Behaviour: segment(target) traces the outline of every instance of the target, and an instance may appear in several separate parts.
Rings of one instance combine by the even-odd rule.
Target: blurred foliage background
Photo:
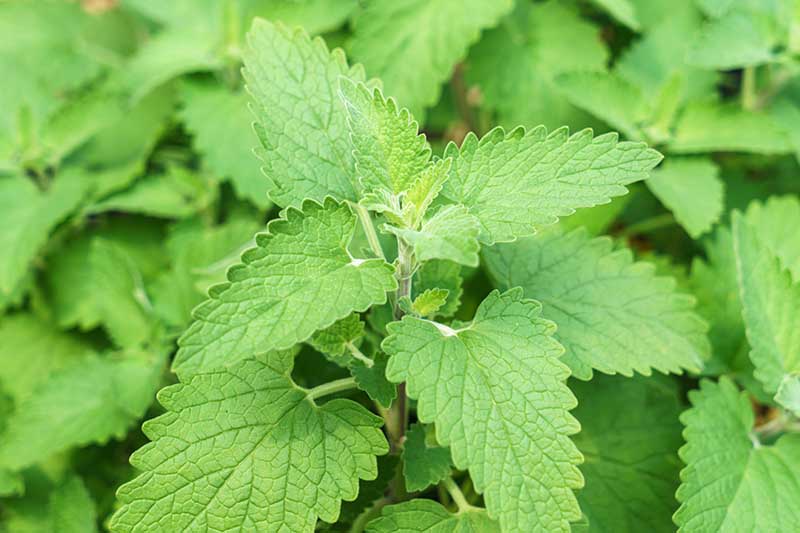
[[[345,0],[90,0],[0,0],[0,409],[0,431],[15,427],[0,443],[0,526],[10,533],[93,531],[113,509],[115,488],[133,475],[127,456],[145,442],[139,421],[158,412],[154,392],[173,379],[167,368],[177,337],[190,321],[190,312],[276,212],[267,195],[268,184],[251,149],[257,144],[240,71],[246,32],[255,16],[299,26],[344,50],[416,116],[437,151],[471,131],[481,135],[496,125],[617,131],[627,139],[648,141],[667,156],[653,178],[607,205],[581,211],[561,223],[624,240],[698,298],[700,311],[709,322],[714,355],[706,372],[731,375],[763,401],[768,418],[770,400],[753,380],[738,300],[728,215],[736,207],[767,229],[784,228],[779,254],[796,274],[800,271],[800,174],[800,3],[789,0],[516,0],[398,0],[394,2]],[[299,383],[331,377],[339,370],[305,347],[298,365]],[[469,318],[489,286],[483,271],[465,271],[467,289],[458,316]],[[769,210],[750,202],[772,197]]]

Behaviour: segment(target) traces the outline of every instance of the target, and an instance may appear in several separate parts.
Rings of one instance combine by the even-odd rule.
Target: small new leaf
[[[480,247],[478,240],[480,225],[478,219],[469,213],[468,209],[461,205],[449,205],[441,207],[430,219],[424,221],[420,230],[397,228],[390,226],[386,226],[387,230],[403,239],[413,247],[415,255],[419,261],[427,261],[435,259],[443,259],[470,266],[477,266],[479,262],[478,254]]]

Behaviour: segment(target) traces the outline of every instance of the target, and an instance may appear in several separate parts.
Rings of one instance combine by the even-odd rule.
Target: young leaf
[[[722,377],[718,384],[707,380],[701,381],[699,389],[688,393],[693,407],[681,416],[686,444],[680,451],[681,459],[687,464],[681,473],[682,483],[676,494],[681,506],[673,517],[681,533],[731,531],[790,531],[800,520],[800,510],[796,504],[800,497],[800,435],[790,434],[780,437],[774,445],[762,445],[753,431],[754,415],[747,393],[740,393],[730,378]]]
[[[382,420],[351,400],[335,399],[318,406],[306,391],[296,386],[290,378],[293,358],[273,352],[260,359],[245,360],[219,371],[195,375],[190,381],[162,389],[158,398],[168,412],[144,424],[144,432],[154,441],[134,453],[130,461],[143,473],[117,491],[123,505],[111,519],[110,530],[116,532],[166,528],[173,531],[206,530],[313,531],[318,517],[331,523],[337,520],[342,499],[353,500],[357,496],[359,479],[375,479],[377,472],[375,456],[388,452],[388,446],[380,428]]]
[[[179,374],[186,375],[236,361],[257,353],[288,348],[309,338],[316,330],[324,328],[354,311],[361,312],[374,304],[385,303],[386,293],[396,288],[394,268],[381,259],[353,259],[347,248],[355,229],[356,219],[348,206],[327,198],[323,206],[311,200],[304,202],[301,210],[289,207],[284,213],[284,217],[273,221],[267,227],[267,233],[256,235],[256,247],[244,252],[241,263],[228,270],[228,282],[211,288],[210,299],[194,310],[195,321],[180,339],[174,367]]]
[[[11,177],[0,177],[0,249],[4,250],[0,258],[0,294],[10,294],[25,275],[30,263],[44,244],[53,228],[58,224],[78,206],[87,191],[84,183],[67,179],[56,179],[47,192],[39,191],[33,181],[20,175]]]
[[[408,428],[402,454],[403,466],[403,473],[405,480],[406,489],[411,492],[423,490],[430,486],[438,483],[446,477],[450,476],[452,466],[449,448],[434,446],[428,446],[426,442],[426,433],[425,426],[416,423]]]
[[[657,169],[646,183],[655,196],[674,213],[676,219],[692,238],[697,238],[709,230],[719,220],[724,208],[724,183],[720,180],[718,167],[709,159],[672,158]]]
[[[569,522],[581,517],[573,490],[583,485],[582,477],[576,466],[582,458],[569,437],[580,428],[568,411],[575,406],[575,400],[565,383],[570,371],[559,359],[564,350],[552,337],[556,325],[540,317],[541,304],[524,298],[520,288],[502,294],[495,290],[481,303],[471,323],[457,329],[409,316],[389,325],[390,336],[383,341],[383,349],[391,355],[386,376],[393,382],[407,382],[407,395],[418,400],[417,415],[421,423],[436,423],[437,442],[450,447],[455,467],[469,470],[477,491],[485,494],[489,515],[496,518],[504,529],[516,531],[569,531]]]
[[[431,155],[431,150],[424,135],[418,134],[418,124],[409,113],[407,109],[398,109],[396,102],[391,98],[386,99],[377,87],[371,91],[362,83],[356,84],[352,80],[342,77],[339,81],[339,92],[348,113],[347,123],[353,145],[357,175],[366,193],[380,188],[397,194],[408,190],[426,166]]]
[[[95,442],[104,443],[111,437],[122,438],[134,421],[142,417],[150,404],[160,383],[165,361],[165,355],[131,351],[101,357],[91,354],[64,367],[42,382],[27,399],[18,404],[0,445],[0,465],[15,469],[21,469],[48,458],[54,453]]]
[[[642,143],[619,142],[616,134],[607,134],[594,138],[591,130],[584,130],[570,136],[565,127],[548,134],[543,126],[527,131],[520,127],[508,133],[497,127],[480,139],[470,132],[459,149],[453,142],[446,147],[445,156],[453,158],[450,176],[441,193],[450,202],[463,204],[481,223],[481,241],[487,244],[510,241],[518,237],[533,234],[538,226],[556,223],[558,217],[573,214],[575,209],[604,203],[627,192],[626,185],[646,178],[649,172],[663,157]]]
[[[310,338],[309,342],[315,349],[323,354],[333,362],[343,367],[347,367],[353,359],[348,348],[348,344],[358,341],[364,334],[364,324],[357,313],[353,313],[336,322],[329,327],[322,330],[318,331]]]
[[[454,315],[460,306],[463,292],[461,270],[461,266],[451,261],[441,260],[433,260],[425,263],[416,271],[412,285],[412,290],[415,300],[427,291],[446,290],[447,294],[446,302],[436,311],[436,316],[447,317]]]
[[[352,360],[349,366],[349,370],[354,378],[359,389],[364,390],[372,400],[379,403],[383,407],[388,409],[397,396],[397,386],[386,379],[386,370],[388,363],[388,359],[387,355],[380,351],[376,351],[372,357],[372,364],[368,365],[365,361],[358,359]]]
[[[392,226],[386,226],[386,230],[391,232],[408,242],[413,248],[418,261],[426,261],[434,259],[442,259],[469,266],[477,266],[479,262],[478,254],[480,247],[478,240],[480,225],[478,219],[469,213],[468,209],[461,205],[448,205],[442,207],[430,218],[424,222],[419,230],[396,228]]]
[[[800,282],[794,284],[790,272],[782,269],[778,258],[758,237],[754,230],[739,212],[734,212],[732,220],[737,269],[743,317],[745,322],[747,337],[751,347],[750,358],[755,366],[754,376],[763,383],[766,393],[775,394],[783,385],[789,388],[783,391],[782,398],[791,401],[792,382],[800,373]],[[786,407],[794,408],[794,404]]]
[[[421,0],[401,0],[394,2],[369,0],[354,21],[354,35],[350,45],[352,58],[363,63],[369,73],[380,77],[385,84],[386,92],[407,107],[421,121],[424,109],[434,104],[439,98],[441,84],[450,77],[453,68],[466,54],[468,47],[476,41],[481,30],[495,25],[503,15],[511,10],[513,3],[509,0],[486,2],[478,0],[439,0],[432,2]],[[413,62],[400,60],[401,57],[414,58]]]
[[[502,531],[497,522],[489,518],[484,509],[474,507],[456,514],[452,514],[439,503],[431,500],[421,499],[416,499],[403,503],[384,507],[381,517],[370,522],[366,528],[367,533],[498,533]]]
[[[572,438],[586,460],[581,466],[586,486],[578,492],[578,501],[589,523],[588,532],[643,531],[663,533],[674,532],[671,516],[678,506],[674,494],[678,484],[679,461],[676,453],[682,442],[679,416],[682,409],[676,382],[659,374],[648,378],[599,375],[589,382],[571,382],[570,386],[578,400],[578,407],[572,412],[581,424],[581,432]]]
[[[435,316],[440,309],[446,304],[449,293],[447,289],[434,288],[432,289],[427,289],[417,296],[412,303],[411,307],[413,313],[421,317],[428,318]]]
[[[257,19],[248,35],[249,46],[244,53],[244,74],[248,89],[255,101],[256,129],[262,148],[259,153],[264,165],[264,172],[270,183],[270,198],[281,207],[298,206],[307,198],[322,201],[328,194],[342,200],[356,201],[359,187],[355,174],[352,151],[346,120],[347,112],[338,94],[339,78],[345,76],[357,82],[366,80],[361,67],[348,67],[344,54],[338,49],[329,52],[322,39],[311,39],[302,29],[291,30],[284,26]]]
[[[248,99],[244,91],[232,92],[219,85],[186,81],[181,87],[181,94],[183,105],[181,116],[188,130],[192,133],[195,149],[204,157],[204,161],[215,174],[231,181],[238,196],[249,200],[263,209],[270,205],[268,194],[268,180],[261,172],[258,159],[253,155],[253,149],[258,142],[252,126],[254,120],[253,115],[248,108]]]
[[[635,371],[648,376],[654,368],[662,372],[680,373],[685,369],[699,371],[710,353],[706,333],[707,326],[694,312],[694,299],[688,295],[676,292],[674,279],[656,276],[653,265],[634,262],[630,250],[624,249],[614,250],[612,240],[606,237],[590,239],[584,230],[580,229],[566,234],[556,230],[510,244],[496,246],[487,250],[485,256],[487,268],[496,285],[501,288],[522,287],[527,296],[542,300],[544,316],[558,324],[556,336],[568,351],[563,358],[579,379],[591,379],[593,369],[610,374],[619,373],[630,377]]]

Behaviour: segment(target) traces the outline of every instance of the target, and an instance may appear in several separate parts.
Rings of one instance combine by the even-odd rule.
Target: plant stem
[[[349,531],[351,533],[359,533],[363,532],[367,524],[374,518],[380,515],[382,508],[391,503],[389,499],[385,497],[376,501],[370,509],[359,516],[356,519],[353,523]]]
[[[639,234],[646,233],[659,229],[673,225],[676,222],[674,216],[670,213],[666,213],[664,214],[645,219],[631,225],[619,232],[618,236],[622,238],[628,237]]]
[[[743,109],[749,111],[755,109],[758,100],[756,92],[756,71],[754,66],[748,66],[743,69],[741,84],[741,91],[740,95],[741,99],[741,105]]]
[[[473,508],[467,501],[459,487],[451,477],[448,477],[441,481],[441,483],[447,490],[458,508],[459,512],[463,512]]]
[[[358,387],[354,377],[349,377],[336,380],[322,384],[311,389],[307,393],[307,397],[312,400],[315,400],[321,397],[343,391],[352,389]]]
[[[379,258],[386,259],[370,216],[368,210],[363,206],[354,202],[350,202],[350,205],[357,215],[365,232],[367,240],[373,253]]]
[[[467,92],[468,91],[463,73],[463,65],[459,63],[454,69],[451,81],[455,99],[456,106],[460,116],[469,130],[474,132],[480,136],[479,126],[475,116],[474,108],[470,104]]]
[[[365,355],[351,342],[347,342],[346,346],[350,352],[353,357],[363,362],[368,368],[372,368],[374,366],[374,362],[372,359]]]

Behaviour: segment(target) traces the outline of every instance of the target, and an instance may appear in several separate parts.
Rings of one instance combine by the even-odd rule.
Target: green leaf
[[[347,123],[354,151],[356,170],[359,180],[366,192],[383,189],[397,194],[408,190],[428,163],[431,155],[431,149],[426,140],[425,136],[418,133],[418,124],[409,113],[407,109],[399,109],[393,98],[386,99],[377,87],[371,91],[362,83],[356,84],[352,80],[342,77],[339,82],[339,92],[348,113]]]
[[[411,227],[417,227],[422,218],[426,213],[428,209],[439,195],[447,178],[448,180],[451,162],[448,158],[444,160],[438,160],[426,167],[409,189],[405,197],[406,203],[403,207],[413,206],[413,215],[410,217],[411,221]]]
[[[386,292],[396,289],[393,267],[380,259],[354,259],[346,249],[355,230],[356,218],[348,206],[328,198],[323,205],[307,200],[301,210],[289,207],[282,218],[272,221],[267,227],[267,233],[256,235],[256,247],[242,254],[242,263],[229,269],[227,283],[212,287],[209,299],[194,310],[195,321],[180,339],[174,367],[181,376],[237,361],[257,353],[288,348],[307,339],[317,330],[325,328],[354,311],[363,312],[372,305],[387,302]]]
[[[433,260],[425,263],[416,271],[412,285],[412,292],[415,299],[429,290],[444,290],[448,292],[445,304],[437,310],[436,316],[449,317],[455,314],[460,306],[463,292],[461,270],[461,266],[451,261],[441,260]]]
[[[558,324],[556,336],[567,350],[562,360],[571,367],[576,377],[586,380],[592,378],[592,368],[608,374],[620,373],[629,377],[636,371],[647,376],[654,369],[666,373],[680,373],[685,369],[699,371],[709,354],[709,345],[705,334],[707,326],[694,312],[694,300],[691,296],[675,292],[675,279],[656,276],[653,264],[634,262],[630,249],[615,249],[610,237],[590,238],[584,230],[580,229],[566,234],[556,231],[545,232],[538,236],[487,249],[485,255],[486,267],[496,286],[501,288],[522,287],[528,297],[539,299],[544,305],[543,315]]]
[[[779,259],[759,238],[754,230],[739,212],[735,211],[732,216],[734,243],[742,310],[748,340],[751,346],[750,357],[755,367],[754,375],[764,386],[766,393],[775,394],[787,378],[800,373],[800,344],[797,340],[797,335],[800,330],[800,282],[793,283],[791,274],[781,267]]]
[[[375,479],[377,472],[375,455],[385,454],[389,448],[380,429],[382,421],[354,402],[337,398],[319,406],[291,380],[292,358],[274,353],[258,360],[250,359],[217,371],[195,375],[190,381],[163,389],[158,398],[168,412],[144,425],[144,431],[153,442],[134,453],[130,462],[144,472],[117,492],[122,505],[111,520],[110,529],[115,532],[166,528],[171,531],[206,530],[313,531],[318,517],[328,522],[337,521],[341,500],[354,500],[358,494],[358,479]]]
[[[681,532],[754,531],[790,531],[800,519],[800,511],[795,503],[800,500],[800,435],[788,434],[780,437],[774,445],[762,445],[753,431],[754,415],[747,393],[740,393],[731,380],[723,376],[717,384],[707,380],[701,381],[699,389],[688,393],[693,406],[681,416],[686,444],[679,453],[686,466],[681,473],[682,484],[675,495],[682,505],[673,517]]]
[[[47,192],[41,192],[31,180],[20,176],[0,177],[0,247],[3,251],[0,261],[0,294],[7,295],[12,292],[28,271],[31,262],[45,243],[51,231],[78,206],[86,192],[84,184],[70,180],[55,179]]]
[[[441,84],[449,78],[455,65],[466,56],[467,48],[477,40],[481,31],[497,24],[500,18],[511,10],[513,3],[509,0],[486,2],[478,0],[438,0],[431,2],[424,0],[402,0],[391,2],[368,0],[353,22],[354,33],[349,50],[354,59],[362,63],[370,74],[380,77],[385,84],[386,92],[411,111],[419,120],[423,120],[424,110],[439,100]],[[415,58],[411,62],[400,58]]]
[[[373,365],[365,364],[365,361],[358,359],[353,359],[350,364],[349,369],[356,382],[358,388],[366,392],[371,399],[388,409],[397,396],[397,386],[386,379],[386,370],[389,358],[382,351],[375,351],[372,357]]]
[[[223,66],[214,48],[217,44],[213,34],[204,28],[189,25],[165,30],[144,43],[125,68],[124,84],[131,90],[133,101],[137,101],[168,81],[187,73],[215,70]]]
[[[258,141],[252,126],[254,118],[248,107],[248,98],[244,92],[231,92],[222,85],[187,81],[181,87],[181,97],[183,104],[181,116],[188,130],[192,133],[194,147],[204,158],[205,163],[216,175],[231,181],[238,196],[249,200],[263,209],[270,205],[268,194],[268,180],[261,172],[258,159],[252,152]]]
[[[91,269],[99,290],[103,296],[96,300],[102,321],[111,337],[117,346],[124,348],[140,346],[153,339],[155,324],[151,305],[144,286],[141,274],[132,258],[121,248],[108,241],[97,239],[92,244],[90,254]]]
[[[244,54],[246,84],[255,102],[256,128],[262,147],[259,153],[264,165],[264,172],[270,183],[269,190],[270,198],[281,207],[299,206],[307,197],[321,202],[328,194],[343,200],[357,201],[358,186],[347,125],[347,112],[338,95],[339,79],[343,75],[356,82],[366,80],[362,67],[348,67],[343,51],[337,49],[329,52],[322,39],[310,39],[302,29],[291,30],[280,24],[274,24],[258,19],[248,35],[249,46]]]
[[[421,491],[432,485],[436,485],[451,474],[451,464],[450,449],[437,446],[428,446],[426,442],[426,430],[424,425],[414,424],[408,428],[402,454],[403,466],[403,472],[406,488],[409,492]]]
[[[24,497],[3,500],[3,523],[4,531],[19,533],[93,533],[97,531],[97,512],[90,494],[81,478],[73,474],[67,474],[64,479],[52,480],[45,478],[39,470],[26,471],[26,493]]]
[[[352,313],[328,327],[315,333],[309,340],[309,344],[333,362],[345,368],[350,364],[353,359],[347,346],[361,339],[364,334],[364,323],[357,313]]]
[[[412,312],[418,316],[428,318],[436,316],[437,312],[446,304],[449,293],[448,289],[435,288],[427,289],[419,294],[412,303]]]
[[[280,21],[290,27],[301,26],[312,35],[333,31],[340,27],[351,15],[358,6],[357,0],[304,0],[300,2],[296,0],[272,0],[268,2],[255,2],[253,9],[256,15],[272,21]]]
[[[584,488],[578,492],[578,501],[589,523],[588,532],[639,531],[674,533],[671,517],[677,506],[674,494],[678,484],[679,461],[676,453],[682,442],[679,416],[682,407],[676,382],[659,374],[648,378],[599,375],[589,382],[571,382],[570,387],[578,398],[578,407],[572,412],[581,424],[581,431],[573,439],[586,460],[581,468],[586,481]]]
[[[609,59],[609,53],[600,36],[600,28],[581,16],[578,9],[570,4],[553,0],[540,3],[517,2],[515,10],[504,19],[499,27],[488,31],[471,50],[464,74],[470,84],[479,88],[483,106],[497,113],[498,124],[511,129],[519,124],[542,125],[553,129],[566,125],[576,128],[586,126],[591,117],[570,103],[558,89],[554,80],[560,74],[573,71],[595,71],[605,69]]]
[[[771,250],[780,260],[782,268],[788,269],[792,273],[793,279],[800,280],[800,232],[796,231],[800,224],[800,199],[793,195],[771,197],[764,202],[753,202],[748,205],[745,216],[747,222],[751,225],[758,235],[759,240]]]
[[[122,439],[134,421],[142,417],[150,404],[160,383],[165,361],[164,355],[130,351],[126,353],[110,354],[101,357],[91,354],[70,363],[48,377],[24,400],[19,404],[10,420],[0,447],[0,465],[14,469],[21,469],[46,459],[56,453],[74,446],[83,446],[90,443],[104,443],[110,438]]]
[[[57,327],[30,314],[19,313],[3,316],[0,320],[0,381],[5,389],[15,401],[19,402],[26,398],[53,373],[79,359],[92,350],[91,345],[81,337],[60,331]]]
[[[92,205],[86,210],[86,214],[95,214],[104,212],[115,211],[140,214],[153,217],[170,218],[188,217],[208,206],[214,199],[217,190],[207,179],[183,167],[170,166],[164,174],[150,174],[138,180],[128,189],[115,193]]]
[[[791,153],[793,149],[786,133],[766,111],[744,111],[736,104],[698,103],[687,106],[677,121],[674,138],[669,147],[670,151],[677,154],[722,151],[735,151],[766,154],[778,154]]]
[[[568,411],[575,406],[575,400],[565,384],[569,369],[558,360],[564,350],[552,337],[556,325],[540,317],[541,304],[523,298],[521,288],[501,294],[495,290],[481,303],[472,322],[457,329],[409,316],[389,325],[389,334],[381,346],[391,356],[386,376],[392,382],[407,382],[407,395],[418,400],[417,415],[421,423],[436,423],[437,442],[450,447],[455,467],[469,470],[477,491],[485,494],[489,515],[498,519],[503,529],[514,531],[569,531],[569,522],[580,518],[580,512],[573,490],[583,485],[582,477],[576,466],[582,458],[569,437],[580,429]]]
[[[478,237],[481,228],[478,219],[469,213],[468,209],[462,205],[448,205],[442,207],[430,218],[424,222],[419,230],[408,229],[386,226],[386,230],[405,240],[413,248],[417,259],[421,261],[426,261],[434,259],[443,259],[470,266],[477,266],[479,262],[478,253],[480,248]]]
[[[555,82],[559,89],[569,100],[572,104],[600,118],[614,128],[619,130],[628,138],[637,140],[643,137],[639,126],[648,117],[649,106],[638,88],[623,78],[613,73],[599,71],[597,72],[569,72],[556,77]]]
[[[470,132],[459,149],[453,142],[446,147],[445,156],[454,158],[449,176],[441,195],[451,202],[463,204],[481,222],[481,241],[488,244],[513,240],[518,237],[533,234],[538,226],[556,223],[558,217],[572,214],[577,208],[606,203],[612,198],[627,193],[626,185],[646,178],[649,172],[663,157],[642,143],[619,142],[616,134],[607,134],[594,138],[591,131],[587,129],[570,136],[564,127],[549,134],[543,126],[527,131],[521,127],[508,133],[497,127],[480,139]]]
[[[381,517],[369,523],[366,530],[369,533],[500,533],[501,529],[497,523],[489,518],[484,509],[474,508],[453,515],[439,503],[431,500],[421,499],[416,499],[399,504],[384,507]]]
[[[660,201],[674,213],[676,219],[692,238],[696,238],[708,231],[720,218],[724,209],[724,185],[719,176],[719,168],[708,158],[672,158],[659,167],[646,182],[647,186]]]
[[[593,2],[606,11],[618,21],[635,31],[640,30],[640,24],[637,19],[635,6],[628,0],[593,0]]]
[[[778,43],[772,21],[753,10],[745,9],[737,9],[727,13],[718,19],[707,22],[692,42],[687,55],[687,62],[704,68],[725,70],[745,67],[767,63],[775,59],[773,50]]]

